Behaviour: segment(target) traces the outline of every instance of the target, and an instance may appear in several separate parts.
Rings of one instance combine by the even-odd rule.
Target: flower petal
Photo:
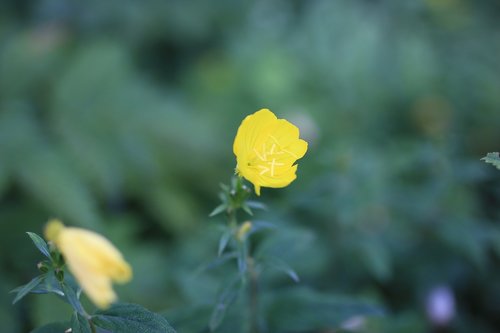
[[[241,124],[238,130],[233,146],[233,151],[235,155],[244,154],[251,152],[256,142],[259,138],[260,133],[262,133],[263,128],[267,126],[271,123],[277,120],[276,116],[268,109],[261,109],[253,114],[246,117]]]

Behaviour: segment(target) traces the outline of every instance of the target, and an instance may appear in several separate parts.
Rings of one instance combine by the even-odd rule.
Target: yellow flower
[[[236,172],[254,184],[256,194],[260,196],[260,187],[280,188],[289,185],[296,177],[297,166],[294,162],[304,156],[307,150],[307,142],[299,138],[299,128],[284,119],[278,119],[269,109],[262,109],[246,117],[239,127],[233,146],[233,150],[237,160]]]
[[[52,241],[64,257],[68,267],[82,288],[91,300],[100,308],[106,308],[118,298],[112,288],[112,282],[124,283],[129,281],[132,276],[132,272],[131,268],[127,262],[125,262],[121,254],[107,239],[100,235],[91,231],[83,229],[71,227],[66,227],[58,220],[53,220],[49,221],[45,229],[45,236],[47,240]]]

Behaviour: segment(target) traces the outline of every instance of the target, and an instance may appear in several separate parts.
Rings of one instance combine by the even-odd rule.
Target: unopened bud
[[[55,274],[58,281],[63,282],[64,280],[64,272],[65,271],[57,269],[59,270],[56,270]]]
[[[252,228],[252,224],[250,221],[246,221],[240,226],[237,232],[236,237],[239,241],[243,241],[244,240],[251,229]]]
[[[43,261],[37,264],[37,268],[41,271],[39,272],[45,273],[49,271],[49,268],[47,263]]]

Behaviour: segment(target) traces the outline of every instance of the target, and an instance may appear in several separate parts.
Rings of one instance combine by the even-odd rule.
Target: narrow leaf
[[[287,263],[280,259],[275,257],[269,257],[264,259],[264,264],[268,267],[283,272],[291,278],[294,282],[299,283],[300,279],[298,275]]]
[[[216,207],[209,215],[209,217],[212,217],[217,215],[227,210],[227,204],[223,203]]]
[[[221,255],[225,249],[230,240],[232,235],[232,231],[231,229],[227,229],[222,235],[219,241],[218,250],[218,256],[222,256]]]
[[[48,258],[50,259],[51,258],[50,253],[50,251],[47,244],[44,239],[43,239],[38,235],[34,233],[30,232],[27,232],[28,235],[31,239],[40,252]]]
[[[245,202],[248,206],[249,207],[253,209],[268,210],[267,206],[263,203],[258,201],[249,200]]]
[[[36,277],[30,281],[30,282],[23,286],[15,289],[11,292],[17,292],[17,294],[15,298],[12,303],[13,304],[14,304],[24,297],[27,294],[41,283],[45,277],[45,273],[41,275]]]
[[[209,328],[211,332],[215,331],[218,326],[220,325],[224,318],[227,310],[229,306],[236,300],[240,292],[240,285],[241,279],[237,276],[228,283],[226,288],[222,290],[217,299],[217,301],[209,321]]]
[[[43,282],[39,284],[36,288],[31,291],[31,293],[45,294],[46,293],[54,293],[59,296],[64,296],[64,293],[59,282],[56,278],[54,272],[55,271],[51,271],[46,274],[46,277]]]
[[[199,268],[197,269],[195,274],[199,274],[204,271],[209,270],[210,270],[219,266],[232,259],[236,259],[238,257],[238,253],[236,252],[229,252],[213,260],[208,263],[203,265]]]
[[[251,216],[253,216],[253,213],[251,209],[247,204],[248,203],[244,202],[241,207],[242,207],[242,208],[245,212]]]
[[[225,192],[229,192],[230,191],[230,187],[228,185],[221,183],[219,185],[221,189]]]
[[[79,298],[76,292],[69,286],[65,283],[61,283],[62,289],[64,293],[65,296],[65,300],[72,306],[75,311],[81,314],[85,314],[85,311],[82,306],[79,300]]]
[[[241,276],[244,276],[247,270],[247,265],[248,249],[247,242],[239,242],[238,253],[238,269]]]
[[[253,231],[254,232],[266,229],[276,229],[277,227],[276,225],[270,222],[264,221],[262,220],[252,221]]]
[[[101,310],[96,312],[91,321],[97,326],[101,328],[112,332],[129,333],[177,333],[170,325],[166,319],[158,314],[154,313],[139,305],[135,304],[118,303],[106,310]]]

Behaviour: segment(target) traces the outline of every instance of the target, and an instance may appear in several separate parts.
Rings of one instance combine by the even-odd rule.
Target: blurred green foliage
[[[123,299],[165,313],[178,332],[201,332],[206,325],[222,280],[235,268],[228,265],[196,275],[196,268],[216,257],[219,219],[207,219],[216,202],[218,183],[229,180],[235,165],[231,144],[241,119],[263,106],[297,124],[311,148],[300,163],[298,179],[285,190],[264,189],[262,198],[272,209],[258,217],[281,225],[279,231],[267,231],[255,244],[287,262],[301,277],[299,286],[280,274],[263,275],[265,306],[273,316],[266,318],[270,331],[320,327],[308,314],[288,322],[284,304],[299,312],[288,300],[316,299],[319,308],[331,309],[330,323],[336,320],[335,297],[350,295],[383,305],[387,315],[365,321],[356,327],[363,332],[497,332],[500,325],[500,181],[498,170],[478,160],[488,152],[500,149],[500,6],[496,0],[404,0],[158,1],[71,1],[57,0],[23,1],[7,0],[0,2],[0,249],[0,316],[3,332],[23,332],[55,320],[69,320],[56,299],[29,296],[13,307],[9,290],[32,279],[39,257],[24,231],[40,232],[48,217],[58,216],[66,223],[101,231],[122,250],[135,269],[135,281],[117,290]],[[437,285],[446,285],[454,292],[456,315],[447,327],[435,327],[425,310],[430,291]],[[240,319],[236,303],[234,313],[229,313],[220,332],[238,332]]]

